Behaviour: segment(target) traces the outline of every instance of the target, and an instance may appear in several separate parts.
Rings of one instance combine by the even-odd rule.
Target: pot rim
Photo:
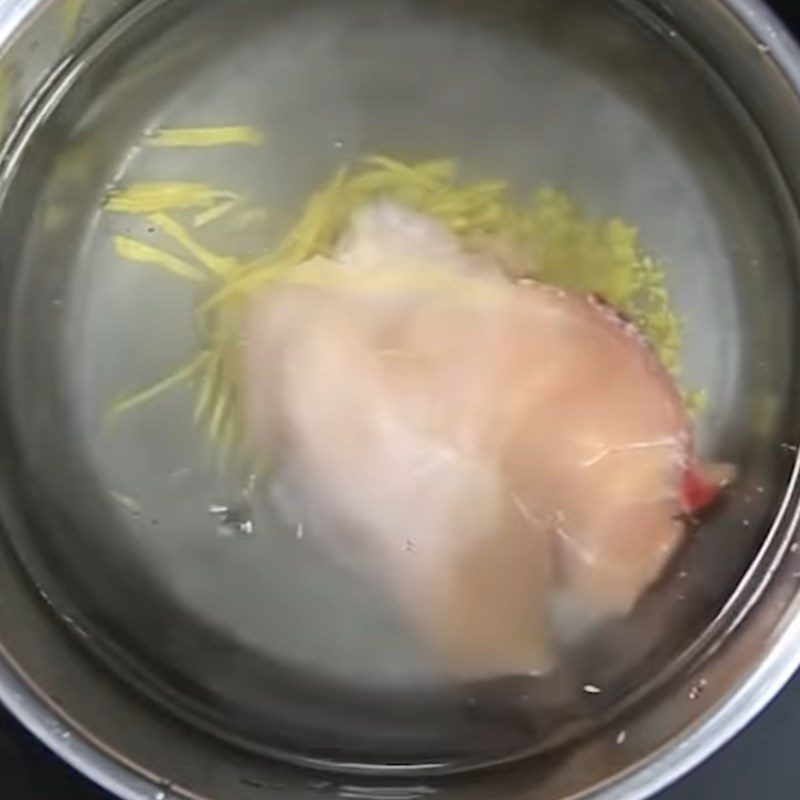
[[[800,667],[800,612],[794,603],[784,614],[782,629],[756,667],[693,725],[671,741],[631,767],[580,795],[585,800],[645,800],[677,782],[712,756],[750,724],[777,696]],[[77,727],[58,706],[55,700],[42,692],[27,677],[10,652],[0,642],[0,702],[32,734],[60,758],[99,786],[123,800],[166,800],[170,796],[209,800],[213,799],[172,785],[93,736],[90,731]],[[769,42],[769,58],[800,100],[800,47],[784,24],[763,0],[702,0],[714,5],[731,16],[733,23],[746,30],[757,43]],[[0,0],[0,50],[4,50],[40,9],[43,0]],[[800,523],[800,506],[793,509],[784,506],[781,512],[793,514],[789,524],[795,530]],[[799,471],[796,465],[792,483],[797,483]],[[786,495],[788,504],[792,495],[791,488]]]

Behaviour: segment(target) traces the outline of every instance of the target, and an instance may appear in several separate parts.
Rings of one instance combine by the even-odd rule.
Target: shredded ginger
[[[494,180],[460,183],[455,160],[445,159],[409,164],[384,156],[370,156],[352,167],[342,167],[312,195],[293,226],[268,254],[248,263],[234,257],[212,254],[175,220],[163,213],[149,218],[199,265],[186,270],[186,260],[150,252],[149,260],[188,280],[210,279],[215,287],[196,310],[204,357],[190,374],[177,370],[175,374],[197,383],[196,419],[202,421],[210,438],[229,449],[239,433],[238,400],[230,363],[240,332],[240,315],[247,298],[273,284],[289,282],[298,266],[317,256],[327,259],[356,210],[384,197],[435,218],[454,234],[465,247],[474,248],[491,241],[521,255],[521,262],[512,266],[516,280],[533,279],[582,293],[599,295],[634,322],[652,345],[664,366],[674,375],[678,374],[683,324],[670,305],[663,266],[644,252],[637,229],[622,219],[592,219],[566,194],[551,188],[540,188],[527,199],[519,199],[507,182]],[[261,136],[246,127],[196,130],[164,129],[149,143],[180,146],[261,142]],[[148,260],[141,244],[118,239],[119,255],[141,261]],[[177,195],[172,187],[164,186],[162,208]],[[123,397],[111,413],[138,405]],[[136,395],[149,401],[155,396],[146,390]],[[160,205],[157,196],[150,195],[150,208]]]
[[[148,145],[156,147],[182,147],[186,148],[203,147],[212,147],[228,145],[240,145],[259,146],[264,143],[264,136],[256,127],[243,125],[239,126],[197,128],[161,128],[146,140]]]

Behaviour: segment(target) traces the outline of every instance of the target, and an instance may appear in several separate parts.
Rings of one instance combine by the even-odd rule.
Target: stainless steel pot
[[[736,734],[781,688],[800,662],[800,550],[797,545],[798,246],[800,242],[800,52],[781,25],[758,0],[532,0],[491,6],[460,0],[413,2],[290,3],[283,0],[89,0],[75,19],[67,0],[0,0],[0,74],[8,99],[0,190],[2,368],[0,509],[5,530],[0,555],[0,697],[18,718],[63,758],[122,798],[410,797],[646,798],[678,778]],[[164,118],[227,122],[223,114],[263,104],[285,159],[253,179],[274,185],[277,198],[301,194],[347,149],[448,147],[526,184],[549,180],[567,186],[602,213],[622,213],[642,226],[644,239],[670,266],[675,296],[688,321],[687,380],[708,386],[714,411],[702,424],[705,445],[738,463],[742,476],[723,510],[698,533],[670,577],[605,648],[626,653],[623,662],[600,658],[588,670],[601,687],[542,731],[514,728],[515,744],[492,749],[485,740],[507,735],[507,723],[490,718],[476,748],[445,753],[436,717],[424,716],[440,699],[415,698],[402,717],[396,707],[374,714],[373,694],[322,688],[272,665],[226,634],[236,626],[292,649],[298,637],[249,618],[235,602],[220,608],[182,584],[164,541],[184,555],[192,538],[148,538],[107,499],[115,481],[133,480],[154,507],[178,441],[161,451],[154,441],[172,435],[153,418],[127,434],[110,456],[90,427],[110,387],[131,373],[148,374],[189,344],[174,330],[175,354],[163,335],[184,299],[130,283],[104,283],[97,206],[107,185],[144,160],[137,136]],[[259,558],[218,552],[213,546],[189,570],[199,584],[221,577],[236,595],[236,576]],[[99,307],[143,347],[120,350],[122,338],[99,327]],[[429,737],[385,757],[386,744],[423,728]],[[240,91],[239,75],[257,76],[260,95]],[[198,536],[202,523],[189,513],[186,537]],[[377,89],[392,89],[369,117]],[[519,134],[536,131],[537,149]]]

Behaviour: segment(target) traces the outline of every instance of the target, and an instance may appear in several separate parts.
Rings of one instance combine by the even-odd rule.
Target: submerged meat
[[[249,308],[241,376],[247,424],[254,440],[270,454],[285,515],[388,592],[410,624],[450,669],[467,677],[540,672],[553,666],[553,618],[560,599],[595,621],[626,613],[660,573],[684,535],[683,515],[710,500],[717,489],[696,460],[688,417],[674,385],[636,330],[600,301],[535,284],[512,284],[489,254],[465,253],[446,231],[427,218],[388,203],[361,211],[332,260],[316,259],[299,269],[291,282],[256,297]]]

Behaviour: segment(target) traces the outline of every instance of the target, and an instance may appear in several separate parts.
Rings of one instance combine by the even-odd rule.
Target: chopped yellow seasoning
[[[705,389],[697,389],[699,390],[683,391],[684,404],[691,414],[695,415],[699,415],[707,410],[709,402],[708,394]]]
[[[227,145],[242,145],[259,146],[264,143],[264,136],[257,128],[250,126],[229,126],[225,127],[191,128],[162,128],[147,138],[147,144],[157,147],[211,147]]]

